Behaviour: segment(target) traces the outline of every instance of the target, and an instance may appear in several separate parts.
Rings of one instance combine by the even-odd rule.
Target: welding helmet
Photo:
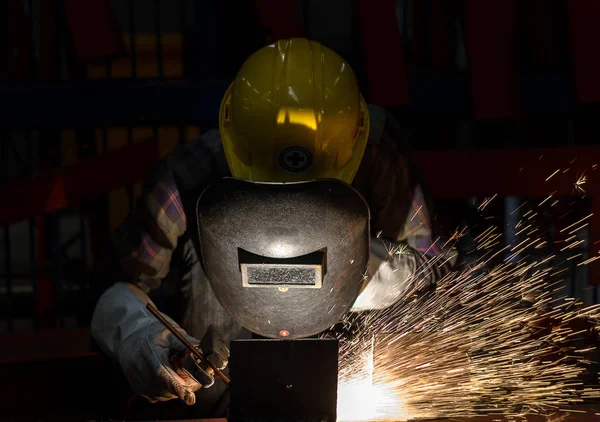
[[[228,164],[233,177],[252,181],[287,182],[325,178],[335,178],[351,184],[362,158],[369,133],[369,118],[367,106],[361,95],[355,75],[346,61],[333,51],[317,42],[299,38],[280,41],[260,49],[245,61],[223,98],[220,109],[219,128]]]
[[[196,206],[202,259],[205,273],[216,297],[227,312],[240,324],[252,332],[268,338],[302,338],[321,333],[342,320],[357,298],[363,284],[369,255],[369,207],[360,194],[349,185],[336,179],[281,183],[255,182],[232,178],[224,178],[208,186],[200,196]]]

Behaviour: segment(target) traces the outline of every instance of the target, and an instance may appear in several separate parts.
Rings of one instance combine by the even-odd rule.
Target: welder
[[[370,210],[370,255],[365,281],[352,299],[350,312],[387,308],[408,291],[412,273],[419,268],[426,268],[418,279],[431,287],[455,262],[454,253],[442,250],[432,230],[430,207],[409,163],[401,128],[384,108],[365,104],[355,76],[347,61],[318,42],[297,38],[276,42],[257,51],[246,60],[222,100],[218,129],[208,130],[197,140],[178,147],[159,163],[145,184],[137,207],[114,233],[114,244],[120,270],[120,279],[102,295],[96,306],[91,326],[94,339],[106,354],[118,361],[133,391],[150,402],[180,400],[197,409],[196,415],[209,415],[222,393],[218,382],[208,389],[211,382],[187,377],[171,365],[171,357],[185,347],[144,307],[158,287],[176,289],[181,300],[177,327],[196,345],[210,328],[220,332],[225,341],[251,337],[252,333],[240,318],[234,318],[223,305],[223,289],[213,289],[204,270],[197,225],[196,207],[198,199],[207,186],[225,177],[258,182],[299,182],[323,179],[336,179],[349,185],[364,198]],[[257,304],[239,305],[250,315]],[[427,261],[439,264],[422,266]],[[447,253],[447,259],[437,259]]]

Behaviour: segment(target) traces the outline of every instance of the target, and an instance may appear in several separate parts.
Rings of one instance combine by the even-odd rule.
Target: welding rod
[[[175,328],[151,303],[148,303],[146,307],[172,334],[180,340],[195,357],[210,367],[226,386],[229,386],[230,382],[229,378],[220,370],[200,353],[196,347],[191,343],[178,331]]]

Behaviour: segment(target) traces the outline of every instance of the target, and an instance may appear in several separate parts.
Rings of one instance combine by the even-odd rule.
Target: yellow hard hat
[[[221,136],[227,160],[233,177],[252,181],[285,182],[310,180],[324,178],[335,178],[351,184],[360,164],[369,134],[369,119],[367,106],[361,95],[355,75],[346,61],[333,51],[317,42],[299,38],[280,41],[260,49],[247,59],[239,71],[236,78],[229,87],[221,103],[219,121]]]

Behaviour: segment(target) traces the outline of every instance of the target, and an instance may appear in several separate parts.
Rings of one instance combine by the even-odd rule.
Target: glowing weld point
[[[448,256],[427,260],[417,266],[409,276],[396,269],[389,271],[389,286],[406,286],[401,303],[394,295],[392,302],[402,305],[373,311],[360,323],[349,318],[344,321],[353,332],[353,339],[340,339],[340,376],[338,386],[338,421],[392,421],[446,418],[466,418],[484,414],[503,420],[521,420],[528,415],[551,415],[578,400],[600,397],[600,388],[583,386],[578,378],[591,362],[579,354],[593,349],[588,347],[572,348],[570,342],[580,339],[584,332],[574,330],[570,323],[583,317],[596,325],[600,318],[600,304],[584,308],[581,300],[570,298],[553,298],[562,288],[562,274],[571,269],[571,265],[555,268],[550,264],[559,248],[539,235],[534,238],[528,237],[541,230],[535,226],[537,213],[534,209],[524,212],[515,228],[528,236],[500,248],[498,238],[503,234],[494,227],[487,228],[473,239],[477,249],[486,253],[468,266],[461,266],[438,280],[435,295],[419,295],[420,289],[426,284],[433,265],[444,264]],[[580,245],[579,232],[592,220],[590,215],[558,231],[571,236],[557,243],[567,252],[566,263],[575,263],[583,258],[574,247]],[[507,251],[513,254],[500,264],[494,264],[481,275],[479,269],[491,263],[496,256]],[[599,252],[579,264],[580,267],[600,260]],[[549,319],[557,322],[550,330],[537,330]],[[549,249],[548,253],[527,255],[528,250]],[[576,186],[580,192],[587,179],[582,174]],[[553,192],[545,201],[555,206],[558,202]],[[487,207],[492,199],[486,198],[479,208]],[[395,248],[389,248],[389,260],[397,253]],[[512,212],[520,214],[526,202]],[[568,360],[551,357],[567,354]],[[549,175],[559,178],[560,171]]]
[[[281,330],[279,333],[280,336],[283,337],[288,337],[289,335],[289,331],[287,330]]]

